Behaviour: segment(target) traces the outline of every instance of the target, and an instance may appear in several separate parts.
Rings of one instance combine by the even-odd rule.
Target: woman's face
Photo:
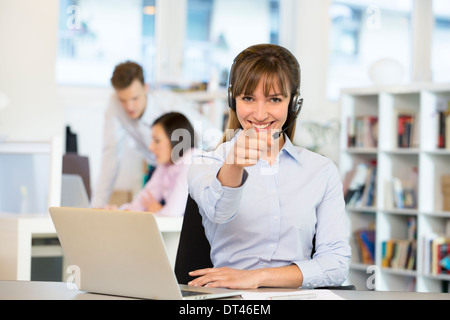
[[[164,129],[161,124],[155,124],[152,128],[152,141],[149,147],[149,149],[156,157],[157,164],[161,164],[162,165],[167,164],[171,164],[172,162],[171,156],[172,148],[171,142]]]
[[[237,117],[241,125],[244,130],[254,128],[259,131],[281,130],[288,116],[288,107],[290,99],[290,96],[287,97],[283,96],[282,91],[277,82],[273,85],[267,97],[264,93],[263,87],[265,79],[263,77],[259,82],[254,92],[250,95],[240,94],[236,99],[236,111]]]

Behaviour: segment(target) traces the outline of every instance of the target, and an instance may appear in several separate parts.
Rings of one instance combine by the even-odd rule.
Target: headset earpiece
[[[297,117],[301,110],[302,109],[303,99],[300,94],[300,92],[298,88],[296,92],[292,97],[289,106],[289,111]]]

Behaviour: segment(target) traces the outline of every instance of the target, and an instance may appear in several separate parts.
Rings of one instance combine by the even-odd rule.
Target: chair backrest
[[[67,153],[63,155],[62,170],[62,174],[75,174],[80,175],[84,183],[87,194],[90,200],[91,196],[90,173],[89,165],[89,161],[88,157],[79,155],[75,153]]]
[[[198,205],[189,195],[188,197],[182,227],[180,235],[180,239],[175,262],[175,274],[179,283],[182,284],[186,284],[195,278],[188,275],[189,272],[199,269],[213,267],[212,263],[210,259],[210,245],[206,237]]]

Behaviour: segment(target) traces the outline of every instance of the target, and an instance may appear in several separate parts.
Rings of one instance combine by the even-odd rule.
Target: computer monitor
[[[15,213],[37,213],[46,214],[50,206],[60,205],[61,197],[62,148],[62,140],[59,136],[45,141],[18,141],[6,140],[0,141],[0,212]]]

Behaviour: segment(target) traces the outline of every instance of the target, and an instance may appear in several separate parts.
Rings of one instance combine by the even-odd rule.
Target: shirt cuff
[[[212,182],[210,186],[210,190],[212,199],[207,202],[212,205],[206,211],[209,218],[212,222],[222,224],[220,223],[225,223],[233,219],[237,213],[240,206],[244,185],[247,179],[248,175],[247,171],[244,170],[241,186],[235,188],[227,187],[223,186],[219,180],[218,180],[216,175]]]
[[[313,260],[305,260],[301,261],[294,262],[299,268],[302,273],[303,279],[302,288],[309,288],[318,287],[323,285],[323,273],[319,265]]]
[[[302,288],[314,288],[328,286],[340,286],[345,280],[345,275],[343,274],[343,270],[331,270],[327,271],[323,269],[318,261],[311,259],[312,260],[295,261],[294,263],[298,266],[302,273],[303,279]],[[328,276],[325,274],[328,273]]]

